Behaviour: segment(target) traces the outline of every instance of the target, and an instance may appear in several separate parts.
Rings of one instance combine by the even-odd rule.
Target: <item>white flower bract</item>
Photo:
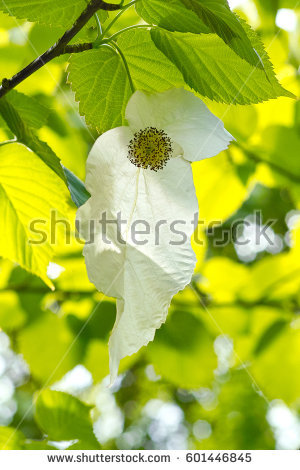
[[[226,149],[233,138],[224,128],[222,121],[212,114],[201,100],[185,89],[172,89],[163,93],[151,94],[137,90],[129,100],[126,111],[128,127],[122,126],[106,132],[97,139],[88,157],[87,166],[86,186],[91,195],[90,199],[78,209],[77,218],[80,235],[87,241],[83,251],[90,281],[104,294],[117,299],[117,317],[109,342],[111,382],[115,380],[121,358],[136,352],[154,338],[155,331],[165,321],[172,297],[190,282],[196,261],[191,245],[191,237],[195,228],[192,222],[198,207],[190,162],[211,157]],[[137,166],[129,160],[129,147],[134,138],[150,134],[139,132],[152,127],[173,144],[166,149],[170,157],[156,170]],[[152,140],[143,145],[142,156],[153,155],[155,149]],[[135,224],[136,229],[134,240],[130,228]],[[104,214],[107,222],[104,229],[101,220]],[[124,223],[118,226],[119,214]],[[139,142],[132,147],[134,152]]]

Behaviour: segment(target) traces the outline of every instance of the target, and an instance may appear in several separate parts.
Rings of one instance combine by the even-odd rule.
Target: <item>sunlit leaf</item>
[[[0,328],[5,331],[9,332],[13,331],[22,327],[25,322],[26,318],[26,314],[22,309],[20,303],[19,303],[17,294],[13,292],[2,292],[0,296]]]
[[[134,83],[137,89],[141,89],[151,91],[163,91],[170,88],[183,86],[184,82],[181,74],[177,68],[155,47],[151,38],[149,30],[137,29],[125,32],[119,37],[118,44],[126,58],[131,74]]]
[[[24,110],[26,101],[30,102],[30,98],[20,100],[18,99],[10,100],[10,98],[2,98],[0,102],[0,112],[4,120],[5,120],[11,131],[19,141],[28,147],[33,151],[61,178],[65,181],[65,177],[59,159],[47,144],[39,139],[29,126],[35,118],[31,115],[34,113],[30,110],[30,119],[28,119],[28,111]],[[30,105],[34,108],[34,103]]]
[[[64,270],[56,281],[56,285],[60,290],[65,291],[72,291],[75,293],[78,291],[82,292],[90,293],[95,291],[95,287],[89,280],[86,271],[84,260],[80,253],[77,257],[73,256],[68,257],[67,255],[65,259],[59,258],[56,260],[58,264],[64,268]],[[76,244],[76,251],[81,250],[82,248],[82,244]],[[70,246],[71,250],[70,253],[74,255],[74,251],[72,251],[72,246]],[[62,251],[66,252],[66,248],[62,247]]]
[[[106,301],[100,301],[92,310],[88,318],[80,319],[74,315],[70,315],[67,317],[67,321],[70,327],[76,335],[80,335],[80,340],[87,342],[92,339],[101,339],[105,340],[109,335],[111,331],[115,321],[116,313],[116,308],[115,303],[110,302]]]
[[[225,257],[213,257],[205,263],[202,273],[203,279],[202,286],[209,295],[211,295],[213,299],[216,303],[231,302],[235,301],[239,295],[241,288],[248,284],[250,274],[248,268],[240,263],[236,263]],[[227,282],[223,282],[225,278]]]
[[[287,320],[281,319],[272,324],[272,325],[265,330],[255,347],[254,354],[258,355],[267,348],[269,347],[269,346],[284,329],[288,324]]]
[[[277,337],[273,339],[272,343],[262,351],[252,365],[251,371],[258,384],[270,400],[275,399],[283,399],[287,404],[291,404],[299,398],[300,390],[300,384],[299,373],[300,361],[299,348],[300,332],[299,325],[295,324],[284,329]]]
[[[102,341],[98,340],[91,340],[88,345],[84,361],[84,365],[91,373],[96,384],[109,375],[109,362],[108,345]]]
[[[275,172],[277,166],[280,169],[287,170],[293,176],[299,179],[299,185],[300,183],[300,161],[299,157],[300,153],[300,137],[296,130],[292,128],[281,126],[270,126],[261,135],[261,149],[263,153],[264,159],[268,162],[275,164]]]
[[[247,193],[247,189],[242,183],[236,172],[234,167],[229,158],[227,152],[223,153],[214,158],[201,161],[193,164],[193,173],[197,196],[199,204],[199,216],[201,223],[201,227],[207,227],[210,223],[211,229],[218,226],[227,218],[238,209],[246,197]]]
[[[162,28],[172,31],[199,33],[207,33],[211,32],[210,29],[197,14],[193,9],[186,8],[186,5],[180,0],[169,0],[167,3],[161,0],[141,0],[135,4],[136,12],[147,22],[157,25]]]
[[[154,366],[156,372],[178,386],[185,388],[196,388],[209,386],[213,378],[213,371],[217,364],[217,359],[214,353],[213,344],[213,338],[199,319],[187,311],[175,311],[168,319],[166,324],[161,327],[156,334],[155,341],[149,345],[146,352]],[[202,361],[205,356],[205,362]]]
[[[11,90],[9,94],[6,96],[6,100],[16,111],[19,115],[23,122],[25,121],[28,127],[38,129],[46,124],[49,114],[49,110],[38,101],[38,100],[28,96],[15,90]]]
[[[254,302],[260,299],[282,299],[293,294],[298,292],[300,284],[300,270],[298,257],[287,253],[277,254],[277,257],[270,257],[264,258],[255,264],[251,270],[251,275],[247,283],[240,291],[240,297],[246,300]]]
[[[50,230],[49,223],[51,210],[55,210],[60,214],[67,214],[67,192],[64,184],[60,178],[44,164],[38,156],[22,145],[16,143],[0,147],[0,204],[1,218],[4,223],[1,232],[0,239],[1,255],[19,263],[22,267],[39,276],[50,286],[52,285],[46,274],[46,270],[54,250],[50,244]],[[44,236],[32,224],[37,218],[42,225]]]
[[[156,29],[150,33],[155,44],[177,67],[181,72],[187,84],[202,95],[216,101],[225,103],[244,104],[256,103],[280,96],[293,96],[278,83],[271,68],[265,70],[255,69],[236,54],[216,35],[211,34],[197,35],[189,33],[173,33]]]
[[[12,427],[8,427],[0,426],[0,449],[3,450],[20,450],[24,449],[24,445],[25,437],[20,431],[15,429]]]
[[[19,349],[27,363],[30,364],[30,371],[33,377],[44,385],[47,385],[59,379],[68,371],[76,366],[80,359],[81,351],[79,342],[74,342],[74,336],[67,326],[65,320],[52,313],[44,313],[39,315],[38,319],[22,330],[18,337],[18,345]]]
[[[274,448],[274,437],[266,418],[267,409],[267,403],[264,398],[256,390],[249,376],[244,369],[232,372],[228,380],[224,383],[218,396],[218,407],[207,416],[212,418],[212,433],[210,438],[201,441],[201,448],[210,449],[216,449],[216,447],[226,450],[227,449],[260,449],[265,450]]]
[[[37,3],[35,0],[5,0],[0,3],[1,10],[11,15],[21,19],[26,19],[30,21],[38,21],[44,24],[54,25],[55,26],[60,25],[66,28],[71,25],[79,15],[86,7],[86,2],[83,0],[66,0],[62,2],[58,0],[43,0]]]
[[[170,31],[197,33],[215,33],[239,55],[250,63],[256,67],[263,68],[262,64],[258,55],[253,48],[247,35],[239,21],[238,17],[231,11],[226,0],[219,0],[215,1],[207,0],[173,0],[167,3],[161,0],[143,0],[137,3],[136,8],[138,12],[144,19]]]
[[[35,415],[37,422],[49,439],[56,441],[65,440],[80,439],[98,443],[97,442],[93,432],[92,422],[90,416],[90,411],[91,407],[83,403],[77,398],[67,394],[67,393],[49,390],[45,390],[37,394],[37,398],[35,407],[36,409]]]
[[[126,105],[130,95],[130,90],[129,83],[121,57],[111,47],[105,46],[96,49],[72,56],[70,62],[68,79],[75,94],[76,99],[79,103],[80,113],[86,117],[87,124],[95,128],[100,132],[104,132],[112,128],[124,124],[124,113]]]

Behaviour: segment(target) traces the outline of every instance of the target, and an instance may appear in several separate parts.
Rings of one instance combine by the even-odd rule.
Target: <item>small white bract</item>
[[[111,382],[115,380],[121,358],[136,352],[154,338],[155,331],[165,321],[172,297],[190,282],[196,261],[191,245],[191,237],[195,228],[193,221],[198,208],[190,162],[212,157],[227,148],[233,138],[224,128],[222,121],[212,114],[201,100],[185,89],[172,89],[163,93],[151,94],[137,90],[128,102],[126,116],[129,126],[112,129],[99,137],[92,148],[87,161],[86,186],[92,197],[78,211],[77,218],[80,234],[87,242],[83,250],[89,278],[99,291],[117,299],[117,319],[109,341]]]

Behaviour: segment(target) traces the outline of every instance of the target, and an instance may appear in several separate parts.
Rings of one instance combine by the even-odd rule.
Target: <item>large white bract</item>
[[[185,89],[172,89],[163,93],[151,94],[137,90],[128,102],[126,116],[129,125],[113,129],[99,136],[88,156],[86,186],[92,197],[78,211],[77,217],[80,234],[87,242],[83,250],[89,278],[99,291],[117,299],[117,318],[109,341],[111,382],[115,380],[121,358],[136,352],[154,338],[155,331],[165,321],[172,297],[190,282],[196,261],[191,245],[191,237],[195,228],[193,221],[198,208],[190,162],[212,157],[227,148],[233,138],[224,128],[222,121],[212,114],[201,100]]]

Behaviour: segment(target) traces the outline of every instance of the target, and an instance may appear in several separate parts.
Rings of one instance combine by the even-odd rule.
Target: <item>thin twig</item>
[[[44,53],[15,75],[9,79],[4,78],[0,87],[0,98],[46,64],[50,61],[64,53],[69,52],[66,47],[69,43],[78,33],[99,9],[110,11],[120,10],[120,4],[114,4],[106,3],[102,0],[92,0],[78,18],[70,29],[64,33],[64,35],[52,46]],[[80,52],[77,48],[75,52]]]

